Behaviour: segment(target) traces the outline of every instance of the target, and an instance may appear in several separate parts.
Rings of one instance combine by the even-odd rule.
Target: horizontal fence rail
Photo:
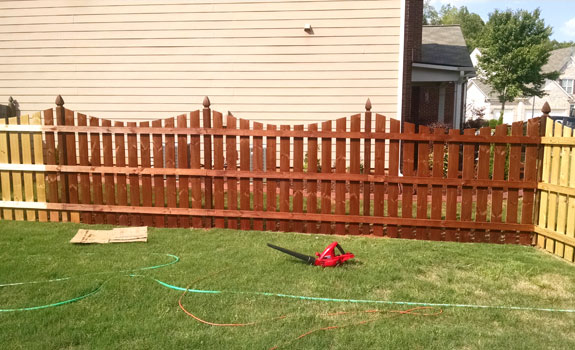
[[[212,111],[206,97],[203,109],[173,118],[144,122],[118,122],[90,117],[64,108],[61,98],[55,107],[29,117],[8,118],[7,123],[0,120],[0,212],[5,220],[71,221],[91,224],[142,225],[161,227],[194,227],[357,235],[366,234],[399,238],[470,242],[532,244],[538,167],[538,154],[541,142],[539,118],[480,130],[448,130],[404,123],[372,112],[369,101],[364,112],[350,117],[303,126],[266,125]]]

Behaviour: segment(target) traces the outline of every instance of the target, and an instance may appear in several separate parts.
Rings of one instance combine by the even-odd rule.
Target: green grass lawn
[[[0,287],[0,309],[20,308],[53,303],[88,293],[106,282],[95,295],[71,304],[34,311],[0,312],[0,343],[3,349],[269,349],[276,346],[282,349],[575,349],[575,313],[443,307],[443,314],[436,316],[406,315],[388,312],[410,308],[400,305],[336,303],[243,294],[188,294],[181,300],[187,309],[203,319],[220,323],[262,322],[253,326],[232,328],[214,327],[199,323],[179,309],[178,300],[183,293],[160,286],[153,278],[178,286],[212,290],[280,293],[319,297],[575,309],[575,266],[530,247],[412,241],[368,238],[222,230],[149,229],[149,243],[71,246],[68,241],[82,225],[69,224],[4,222],[0,223],[0,284],[44,280],[74,276],[66,281]],[[295,259],[266,247],[267,241],[304,253],[320,251],[335,238],[358,257],[347,265],[332,269],[308,266]],[[181,257],[178,263],[159,269],[134,272],[147,277],[130,277],[128,273],[104,273],[167,263],[173,260],[164,254],[173,254]],[[328,313],[377,309],[381,313],[333,315]],[[293,340],[308,331],[338,325],[347,327],[315,332],[299,340]],[[279,320],[269,320],[282,315],[289,317]]]

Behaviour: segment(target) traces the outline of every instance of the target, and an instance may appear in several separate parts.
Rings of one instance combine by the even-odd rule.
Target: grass
[[[336,238],[330,236],[222,230],[150,229],[148,243],[79,246],[68,244],[69,240],[82,225],[57,223],[0,222],[0,284],[78,276],[67,281],[7,287],[0,287],[0,309],[24,307],[52,303],[87,293],[107,281],[96,295],[72,304],[36,311],[0,313],[0,342],[4,349],[269,349],[274,346],[285,349],[575,349],[575,314],[487,309],[443,308],[443,315],[428,317],[391,313],[327,316],[329,312],[375,309],[386,311],[408,309],[400,305],[351,304],[319,302],[241,294],[188,294],[182,299],[186,308],[204,319],[222,323],[269,320],[251,327],[225,328],[203,325],[185,315],[176,304],[182,293],[165,288],[148,278],[130,277],[125,274],[85,274],[136,268],[170,262],[164,253],[174,254],[182,258],[179,263],[161,269],[138,272],[175,285],[229,291],[258,291],[337,298],[371,299],[575,309],[575,267],[531,247],[393,240],[358,237],[336,237],[342,246],[358,256],[350,264],[334,269],[312,267],[264,246],[267,241],[304,253],[320,250]],[[373,320],[366,324],[315,332],[295,342],[296,337],[310,330],[328,326],[354,324],[364,320]],[[280,315],[291,315],[284,320],[268,321]]]

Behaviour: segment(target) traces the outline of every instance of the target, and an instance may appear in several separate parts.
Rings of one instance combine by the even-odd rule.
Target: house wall
[[[571,62],[566,66],[563,72],[562,71],[559,79],[575,79],[575,58],[572,58]]]
[[[565,79],[571,79],[575,80],[575,58],[572,58],[571,62],[567,64],[567,65],[564,70],[560,76],[559,81]],[[575,99],[575,86],[573,91],[574,93],[570,95]]]
[[[143,120],[168,117],[200,108],[204,96],[208,95],[214,109],[257,121],[295,124],[339,118],[363,111],[366,98],[371,98],[374,112],[398,117],[401,0],[213,0],[209,1],[159,0],[30,0],[26,1],[0,1],[0,46],[0,102],[12,95],[19,103],[22,114],[52,107],[56,96],[61,93],[68,108],[105,118]],[[304,32],[304,24],[313,26],[313,35]]]
[[[473,112],[473,109],[479,110],[483,110],[484,115],[484,119],[490,119],[491,113],[491,104],[487,101],[485,96],[477,86],[473,83],[469,83],[467,91],[466,112],[466,120],[478,118]]]
[[[558,82],[551,81],[546,84],[545,89],[547,95],[542,98],[535,98],[535,116],[542,114],[540,112],[545,102],[548,102],[552,110],[551,115],[554,116],[569,116],[570,106],[571,104],[569,100],[569,97],[561,87]],[[528,108],[532,108],[533,104],[533,99],[529,99]]]

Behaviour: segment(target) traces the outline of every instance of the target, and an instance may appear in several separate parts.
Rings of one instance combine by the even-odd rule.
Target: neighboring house
[[[34,0],[30,1],[1,1],[0,48],[0,102],[14,96],[23,114],[52,107],[56,96],[61,93],[68,108],[104,118],[142,120],[171,117],[200,107],[205,95],[209,96],[214,109],[224,112],[230,111],[237,117],[268,123],[304,124],[339,118],[362,112],[367,98],[371,99],[374,111],[396,119],[405,114],[405,120],[413,121],[412,107],[418,108],[419,95],[426,84],[417,79],[412,87],[412,70],[451,73],[453,67],[442,62],[426,62],[426,45],[422,46],[423,0],[272,0],[268,1],[222,0],[201,1],[169,0],[162,1],[134,0],[126,1]],[[444,80],[447,96],[454,77]]]
[[[575,47],[571,47],[552,51],[549,61],[543,68],[544,72],[560,71],[560,78],[556,81],[546,81],[544,88],[546,94],[543,98],[531,97],[520,97],[511,103],[507,103],[503,119],[505,123],[511,123],[517,121],[524,121],[535,116],[539,116],[544,103],[548,102],[552,109],[552,116],[566,116],[575,115]],[[485,114],[485,119],[498,119],[501,112],[501,104],[496,93],[489,86],[477,78],[472,80],[468,83],[467,118],[476,118],[478,111]],[[475,65],[481,53],[477,48],[471,55]]]
[[[418,124],[428,125],[437,123],[456,128],[461,128],[465,113],[466,87],[468,80],[476,75],[460,26],[453,25],[451,26],[423,26],[422,49],[421,57],[413,65],[412,121]]]

